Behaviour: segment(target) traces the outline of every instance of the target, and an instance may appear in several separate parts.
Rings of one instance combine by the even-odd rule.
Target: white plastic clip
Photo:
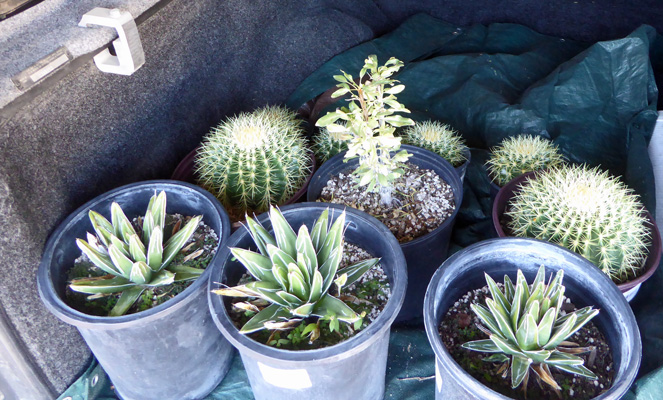
[[[129,12],[116,9],[94,8],[83,16],[78,25],[82,27],[87,27],[90,25],[95,25],[116,28],[119,38],[113,41],[113,45],[117,56],[113,56],[108,49],[106,49],[94,57],[95,64],[103,72],[127,75],[131,75],[145,63],[145,57],[136,24],[132,16]]]

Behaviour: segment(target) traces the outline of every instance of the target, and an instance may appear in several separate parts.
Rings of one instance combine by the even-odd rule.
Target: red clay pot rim
[[[650,238],[649,253],[645,262],[645,272],[634,279],[621,284],[616,285],[622,293],[627,292],[645,281],[651,277],[657,269],[660,262],[662,245],[660,233],[655,221],[650,212],[644,209],[649,229],[651,234]],[[533,171],[517,177],[512,180],[502,187],[497,194],[493,203],[492,214],[492,220],[496,231],[499,237],[508,237],[500,223],[500,216],[504,214],[505,209],[497,210],[497,205],[504,199],[505,206],[518,188],[530,178],[542,171]]]
[[[196,156],[201,146],[198,146],[188,154],[178,165],[172,174],[170,179],[197,184],[195,181],[195,174],[193,169]],[[307,149],[311,160],[311,171],[301,188],[289,199],[281,205],[288,205],[297,202],[306,192],[310,181],[316,169],[316,160],[313,152],[309,149]],[[231,229],[233,232],[242,226],[244,221],[231,222]]]

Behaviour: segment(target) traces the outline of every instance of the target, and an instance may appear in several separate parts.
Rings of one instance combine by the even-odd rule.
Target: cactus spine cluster
[[[558,151],[558,147],[548,140],[538,136],[524,135],[504,139],[500,144],[491,150],[491,155],[487,162],[488,172],[493,182],[499,186],[503,186],[511,180],[525,173],[554,167],[567,161]]]
[[[646,258],[649,234],[643,207],[635,194],[616,178],[596,168],[563,165],[540,173],[523,185],[510,201],[506,214],[510,219],[508,227],[514,235],[541,239],[561,245],[585,257],[608,275],[618,284],[636,277],[642,269]]]
[[[416,124],[405,129],[402,136],[404,143],[427,149],[438,154],[448,161],[455,167],[462,165],[467,159],[464,153],[467,148],[463,140],[453,128],[446,124],[436,121],[425,121]]]
[[[272,106],[259,109],[251,113],[243,113],[227,119],[211,130],[204,140],[196,160],[196,172],[199,184],[218,198],[233,218],[239,219],[247,212],[262,212],[267,210],[270,204],[282,204],[301,188],[311,170],[311,159],[307,150],[302,127],[295,113],[283,107]]]
[[[347,141],[352,137],[348,131],[338,131],[332,132],[326,127],[320,129],[318,134],[313,137],[313,143],[312,148],[319,163],[322,164],[335,155],[347,150],[348,146]],[[345,126],[342,122],[337,124],[341,126]]]

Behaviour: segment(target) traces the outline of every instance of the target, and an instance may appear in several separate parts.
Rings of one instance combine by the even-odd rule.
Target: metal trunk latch
[[[145,63],[145,57],[136,24],[130,12],[117,9],[98,8],[93,9],[84,15],[78,25],[82,27],[87,27],[94,25],[115,28],[119,37],[113,43],[116,56],[112,55],[108,49],[104,50],[93,58],[97,67],[103,72],[125,75],[131,75]]]

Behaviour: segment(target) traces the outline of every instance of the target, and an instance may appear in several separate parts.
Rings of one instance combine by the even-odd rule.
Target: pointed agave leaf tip
[[[166,268],[193,235],[202,219],[201,215],[190,218],[188,223],[168,240],[164,246],[162,264],[160,268],[162,269]]]
[[[296,259],[296,243],[297,237],[294,231],[280,211],[277,207],[271,206],[269,213],[273,231],[277,246],[284,251],[294,259]]]
[[[111,205],[111,214],[112,224],[114,228],[114,233],[117,237],[122,239],[123,241],[128,242],[130,236],[136,233],[131,223],[124,213],[122,209],[118,203],[114,202]]]
[[[92,247],[89,243],[82,239],[76,239],[76,242],[80,250],[98,267],[109,274],[122,276],[123,272],[118,267],[114,265],[113,261],[107,253],[103,253],[96,248]]]
[[[318,268],[318,264],[316,252],[314,247],[306,225],[302,225],[299,229],[296,241],[296,246],[298,261],[301,254],[303,265],[302,272],[309,283],[312,278],[314,273]]]
[[[100,214],[92,210],[89,210],[88,215],[94,230],[97,236],[104,246],[110,245],[110,235],[114,234],[114,229],[111,223],[104,217]]]
[[[162,230],[165,229],[166,208],[167,204],[166,194],[165,191],[161,191],[158,195],[153,196],[148,207],[148,213],[152,214],[154,221],[155,226],[160,226]]]
[[[163,258],[163,233],[160,226],[156,225],[152,233],[149,240],[146,257],[148,266],[155,272],[157,272],[161,269]]]

